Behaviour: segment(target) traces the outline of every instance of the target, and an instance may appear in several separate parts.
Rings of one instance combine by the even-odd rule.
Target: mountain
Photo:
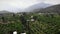
[[[0,10],[0,14],[9,14],[14,12],[10,12],[6,10],[2,10],[1,12]]]
[[[60,4],[56,5],[54,5],[43,9],[39,11],[35,11],[37,12],[40,13],[38,12],[45,13],[60,13]]]
[[[15,13],[11,12],[10,12],[6,10],[2,10],[1,12],[0,10],[0,17],[3,16],[11,16]]]
[[[24,11],[31,12],[37,9],[37,10],[40,9],[45,8],[51,6],[50,4],[43,3],[40,3],[33,5],[25,9]]]

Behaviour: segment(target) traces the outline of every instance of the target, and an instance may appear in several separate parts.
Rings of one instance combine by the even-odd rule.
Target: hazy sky
[[[18,8],[19,8],[23,9],[28,7],[34,4],[41,3],[45,2],[43,3],[54,4],[52,5],[56,4],[60,4],[60,0],[0,0],[0,10],[14,10]]]

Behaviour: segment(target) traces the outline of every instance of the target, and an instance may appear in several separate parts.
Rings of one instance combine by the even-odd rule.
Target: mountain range
[[[29,7],[24,10],[23,12],[32,12],[43,13],[60,13],[60,4],[54,5],[47,4],[43,3],[38,3],[40,4],[36,4]],[[2,13],[12,13],[14,12],[10,12],[6,10],[2,10],[4,11],[0,11],[0,15]],[[22,12],[17,12],[20,13]]]

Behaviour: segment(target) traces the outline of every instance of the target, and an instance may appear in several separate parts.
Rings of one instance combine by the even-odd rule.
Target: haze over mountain
[[[55,5],[51,6],[53,5],[42,3],[44,4],[38,3],[40,4],[36,4],[29,7],[24,10],[24,11],[29,12],[37,12],[40,13],[38,12],[43,13],[60,13],[60,4]],[[4,11],[0,11],[0,13],[13,13],[6,10],[2,10]],[[21,11],[20,10],[20,9],[17,10],[16,8],[17,11],[23,12]],[[19,13],[20,12],[18,12],[18,13]]]
[[[25,9],[24,11],[31,12],[34,10],[39,9],[46,8],[52,5],[44,3],[39,3],[34,5],[33,5]]]
[[[13,7],[9,5],[5,5],[6,7],[2,7],[4,6],[0,7],[3,8],[7,11],[16,13],[19,12],[26,12],[31,11],[37,9],[45,8],[51,6],[50,4],[42,3],[36,3],[38,4],[31,5],[31,6],[24,9],[22,9],[18,7]],[[7,6],[9,8],[6,8]],[[4,10],[2,9],[1,9],[2,11]]]

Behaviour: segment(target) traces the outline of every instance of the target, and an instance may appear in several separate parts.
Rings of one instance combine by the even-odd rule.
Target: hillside
[[[37,12],[46,13],[60,13],[60,4],[58,5],[54,5],[43,9],[39,11],[35,11]]]
[[[59,15],[60,11],[60,4],[56,5],[55,5],[44,8],[39,8],[41,7],[37,8],[39,7],[35,8],[31,7],[27,10],[25,10],[27,14],[28,13],[30,12],[35,13],[58,13]]]

